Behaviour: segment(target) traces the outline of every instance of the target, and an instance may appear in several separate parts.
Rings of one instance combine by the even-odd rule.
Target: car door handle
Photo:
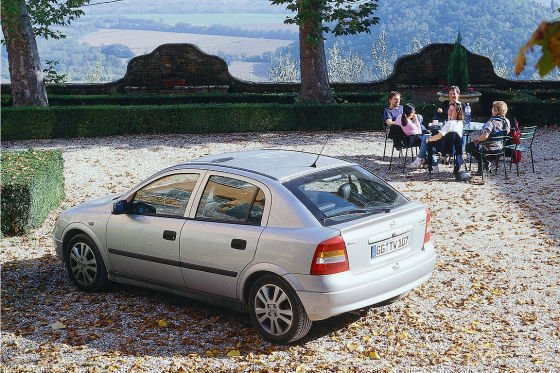
[[[163,239],[173,241],[176,239],[176,232],[174,231],[168,230],[164,230],[163,235]]]
[[[245,250],[247,243],[247,241],[242,239],[232,239],[231,244],[231,248],[238,250]]]

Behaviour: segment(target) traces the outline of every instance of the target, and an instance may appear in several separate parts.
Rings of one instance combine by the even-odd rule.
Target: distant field
[[[208,26],[216,24],[230,26],[248,26],[254,24],[282,24],[287,15],[275,13],[270,14],[262,13],[195,13],[189,14],[147,13],[132,13],[128,14],[119,14],[118,17],[134,19],[148,19],[172,25],[179,23],[185,23],[200,26]],[[95,15],[89,15],[86,17],[109,17],[114,18],[116,14],[99,14]]]
[[[285,47],[292,43],[292,40],[270,39],[195,34],[137,30],[103,29],[85,35],[79,39],[82,42],[94,46],[106,45],[116,43],[127,45],[137,55],[148,53],[155,49],[159,45],[167,43],[189,43],[197,45],[200,49],[209,54],[216,54],[220,52],[230,55],[239,56],[252,56],[261,55],[266,52],[272,52],[281,47]]]

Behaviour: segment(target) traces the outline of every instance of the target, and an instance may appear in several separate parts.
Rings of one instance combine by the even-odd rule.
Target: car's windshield
[[[400,193],[399,193],[385,182],[361,167],[355,166],[350,166],[314,173],[290,181],[284,184],[324,225],[330,225],[381,212],[387,212],[408,202]]]

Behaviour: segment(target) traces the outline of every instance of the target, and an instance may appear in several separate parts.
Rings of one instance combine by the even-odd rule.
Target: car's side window
[[[136,192],[133,200],[130,205],[130,210],[132,213],[145,214],[150,214],[183,217],[190,197],[200,174],[176,174],[161,178],[145,186]]]
[[[196,218],[215,221],[237,223],[260,224],[264,208],[265,200],[264,193],[256,186],[250,183],[240,180],[221,176],[213,175],[209,179],[202,196],[196,214]]]

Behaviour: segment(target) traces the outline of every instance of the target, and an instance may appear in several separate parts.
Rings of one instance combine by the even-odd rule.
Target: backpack
[[[520,137],[521,135],[521,131],[517,120],[514,116],[514,123],[509,133],[510,137],[507,141],[505,145],[517,145],[521,143]],[[520,163],[522,156],[521,151],[518,150],[506,149],[505,154],[506,156],[511,157],[512,163]]]

